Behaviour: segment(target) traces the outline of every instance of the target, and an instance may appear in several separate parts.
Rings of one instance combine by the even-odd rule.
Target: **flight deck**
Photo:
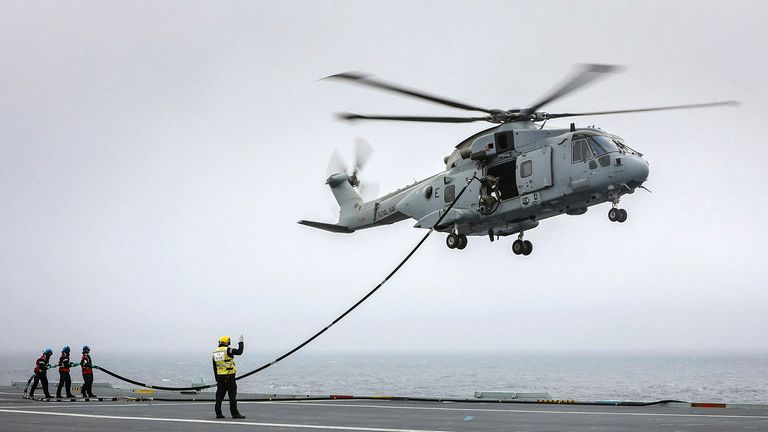
[[[23,387],[3,385],[0,389],[0,431],[78,431],[87,430],[110,431],[137,430],[168,431],[206,431],[219,428],[229,431],[272,430],[297,431],[311,430],[396,432],[409,431],[613,431],[759,431],[768,430],[768,406],[741,404],[736,405],[681,402],[659,403],[647,406],[616,406],[617,401],[600,401],[584,402],[568,400],[512,401],[470,398],[464,399],[365,397],[360,399],[346,395],[272,395],[241,393],[238,398],[239,411],[248,418],[242,420],[216,419],[213,412],[213,393],[182,394],[170,392],[141,393],[137,390],[94,388],[100,399],[49,401],[32,400],[23,398]],[[228,415],[228,401],[224,402],[223,411]]]

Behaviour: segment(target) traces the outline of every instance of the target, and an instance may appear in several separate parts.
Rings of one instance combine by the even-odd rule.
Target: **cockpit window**
[[[581,156],[581,147],[582,143],[584,143],[588,141],[584,139],[579,139],[581,140],[573,140],[573,154],[571,157],[571,162],[580,162],[584,160],[584,157]]]
[[[627,145],[623,139],[615,136],[611,136],[603,135],[599,132],[590,130],[583,130],[574,134],[572,138],[572,162],[588,161],[594,155],[595,158],[599,158],[603,155],[613,152],[623,152],[643,157],[642,153],[638,152]]]
[[[593,152],[586,138],[581,138],[573,141],[572,144],[572,163],[586,161],[593,157]]]
[[[628,153],[636,155],[642,157],[642,153],[639,152],[633,149],[626,144],[623,139],[619,138],[616,138],[612,140],[620,149]]]
[[[606,150],[592,137],[589,141],[590,146],[595,156],[596,157],[603,156],[601,155],[606,154]]]
[[[591,137],[592,144],[600,147],[604,150],[604,153],[613,152],[620,150],[614,140],[606,136],[600,135],[596,135]]]

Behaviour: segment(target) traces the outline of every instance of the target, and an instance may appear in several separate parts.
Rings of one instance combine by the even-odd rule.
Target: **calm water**
[[[720,401],[734,403],[768,403],[768,354],[574,354],[570,353],[474,354],[345,354],[305,354],[301,353],[239,383],[240,390],[267,393],[290,393],[472,397],[475,391],[502,390],[525,392],[548,392],[554,398],[591,400],[602,399],[643,400],[676,399],[691,401]],[[202,375],[207,383],[212,381],[212,367],[207,353],[172,355],[163,354],[123,355],[93,351],[94,362],[122,375],[152,384],[187,386],[196,375]],[[32,352],[28,356],[0,354],[0,383],[7,384],[14,380],[26,380],[30,375],[37,354]],[[276,356],[247,353],[237,361],[240,372],[251,370]],[[126,388],[130,386],[97,371],[96,382],[104,381]],[[48,376],[56,380],[59,374],[52,369]],[[73,376],[76,381],[80,379],[79,370],[75,369]]]

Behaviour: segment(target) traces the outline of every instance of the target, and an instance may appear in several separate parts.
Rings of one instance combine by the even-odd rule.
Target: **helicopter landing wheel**
[[[617,222],[622,223],[626,221],[628,216],[626,210],[614,207],[609,210],[608,215],[609,220],[613,222]]]
[[[530,241],[526,240],[523,241],[524,249],[522,252],[523,255],[526,256],[530,255],[532,253],[533,247],[532,243]]]
[[[512,247],[512,251],[515,255],[519,255],[523,254],[526,249],[524,241],[520,239],[518,239],[513,242]]]
[[[619,209],[619,214],[617,220],[620,223],[622,223],[626,221],[628,216],[627,211],[624,209]]]
[[[446,244],[449,249],[456,249],[459,244],[459,237],[457,234],[451,233],[447,236],[446,240]]]
[[[457,249],[462,250],[467,246],[468,242],[467,236],[463,234],[458,234],[458,242],[456,246]]]

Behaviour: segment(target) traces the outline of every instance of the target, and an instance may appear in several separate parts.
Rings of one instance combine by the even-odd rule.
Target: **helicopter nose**
[[[648,179],[648,161],[638,156],[626,157],[623,162],[624,166],[625,184],[632,192],[636,188],[642,185],[645,180]]]
[[[627,177],[634,183],[638,184],[642,184],[648,178],[649,172],[649,163],[645,160],[639,157],[632,157],[626,159],[626,168],[625,166]]]

